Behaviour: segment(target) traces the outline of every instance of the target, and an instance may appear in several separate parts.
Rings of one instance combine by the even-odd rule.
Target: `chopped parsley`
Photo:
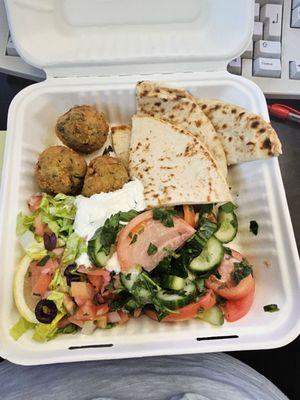
[[[270,305],[265,305],[263,308],[265,312],[275,312],[280,311],[280,310],[277,305],[278,304],[268,304]]]
[[[38,266],[44,266],[50,258],[50,257],[51,256],[47,255],[41,259],[37,265]]]
[[[225,254],[230,255],[228,256],[232,256],[232,252],[231,248],[224,246],[223,246]]]
[[[221,206],[220,205],[220,210],[224,211],[226,213],[230,213],[234,211],[237,207],[236,205],[231,202],[228,202],[226,203]]]
[[[131,239],[130,245],[134,244],[137,240],[138,239],[138,235],[136,234],[135,233],[132,237],[132,241]]]
[[[157,254],[157,246],[150,242],[150,243],[147,250],[147,254],[150,256],[155,254],[156,252]]]
[[[167,210],[163,208],[154,208],[153,211],[153,219],[155,220],[159,220],[164,226],[169,227],[174,227],[174,225],[173,216],[176,215],[176,211],[174,210]]]
[[[258,230],[259,226],[257,222],[255,220],[251,220],[250,223],[249,228],[250,232],[251,232],[256,236],[258,234]]]
[[[238,285],[242,279],[246,278],[248,275],[252,274],[252,269],[249,265],[244,259],[242,262],[238,263],[234,263],[234,270],[235,271],[231,272],[231,278],[235,284],[236,285]]]

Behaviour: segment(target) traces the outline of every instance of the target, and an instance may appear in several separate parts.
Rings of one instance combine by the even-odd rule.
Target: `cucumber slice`
[[[189,266],[192,271],[201,272],[206,272],[212,269],[221,262],[224,254],[224,250],[222,245],[220,241],[213,236],[207,241],[205,246],[199,256],[193,259]]]
[[[223,325],[224,321],[224,317],[223,313],[219,307],[215,306],[213,306],[213,307],[209,309],[198,313],[196,317],[196,318],[204,321],[216,326],[220,326]]]
[[[173,290],[178,291],[183,289],[185,285],[186,281],[186,280],[180,277],[173,275],[166,275],[162,277],[162,285],[164,288]]]
[[[151,291],[144,287],[135,287],[132,291],[132,293],[135,299],[140,306],[143,306],[147,304],[152,303],[152,295]]]
[[[189,303],[190,301],[190,297],[183,294],[180,294],[172,293],[165,291],[160,291],[157,293],[157,297],[160,302],[167,307],[172,310],[174,310],[178,308],[183,307]]]
[[[170,309],[174,310],[178,308],[183,307],[191,302],[196,294],[196,285],[192,282],[188,281],[185,285],[180,293],[172,293],[162,290],[157,293],[157,297],[160,302]]]
[[[227,243],[233,240],[237,233],[238,225],[238,223],[236,215],[234,212],[228,212],[228,213],[222,210],[219,210],[218,215],[218,230],[214,233],[215,237],[223,243]]]
[[[100,238],[97,234],[97,232],[96,232],[92,239],[88,241],[88,248],[87,250],[90,261],[96,266],[98,267],[105,266],[105,265],[111,256],[111,254],[107,254],[102,250],[102,246],[100,242]]]

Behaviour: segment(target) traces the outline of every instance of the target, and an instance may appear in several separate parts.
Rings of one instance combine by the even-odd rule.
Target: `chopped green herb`
[[[150,256],[155,254],[156,252],[157,254],[157,246],[150,242],[150,243],[147,250],[147,254]]]
[[[211,213],[213,209],[214,205],[215,204],[203,204],[201,205],[195,205],[193,206],[195,211],[195,212],[199,212],[200,216],[201,215],[205,213]]]
[[[50,258],[50,257],[51,256],[47,255],[41,259],[37,265],[38,266],[44,266]]]
[[[228,256],[232,256],[232,251],[229,247],[223,246],[225,254],[230,255]]]
[[[176,215],[176,211],[174,210],[168,210],[161,208],[154,208],[153,211],[153,219],[161,221],[162,224],[167,227],[174,227],[174,225],[173,216]]]
[[[226,203],[221,206],[220,205],[220,210],[224,211],[226,213],[230,213],[234,211],[237,207],[237,206],[232,203],[232,202],[228,202]]]
[[[131,231],[128,235],[129,238],[132,239],[133,235]]]
[[[231,272],[231,277],[236,286],[237,285],[238,285],[242,279],[243,279],[249,275],[252,274],[252,269],[249,265],[244,259],[242,262],[238,263],[234,263],[234,270],[235,271]]]
[[[200,293],[204,291],[205,289],[205,284],[204,286],[205,280],[203,279],[197,279],[195,280],[196,286],[197,288]]]
[[[280,311],[280,310],[277,305],[278,304],[268,304],[270,305],[265,305],[263,308],[265,312],[275,312]]]
[[[259,226],[257,222],[255,220],[251,220],[250,223],[249,228],[250,232],[251,232],[256,236],[258,234],[258,230]]]
[[[137,240],[138,239],[138,235],[136,234],[135,233],[132,237],[132,241],[131,239],[130,245],[134,244]]]
[[[139,215],[139,212],[134,210],[131,210],[127,212],[120,212],[117,214],[119,218],[119,220],[124,222],[128,222],[134,218],[138,215]]]
[[[67,325],[67,326],[63,328],[59,328],[57,331],[57,333],[66,334],[71,334],[77,332],[78,328],[75,324],[71,324]]]
[[[180,254],[177,254],[176,251],[175,251],[169,247],[165,247],[163,250],[170,256],[174,258],[179,258],[180,256]]]

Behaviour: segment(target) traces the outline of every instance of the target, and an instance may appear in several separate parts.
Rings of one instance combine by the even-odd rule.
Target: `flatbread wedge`
[[[131,133],[131,127],[127,125],[118,125],[120,126],[115,126],[111,127],[111,133],[112,143],[114,151],[116,154],[117,158],[119,158],[126,168],[128,168],[129,160],[129,152]]]
[[[149,116],[134,116],[132,120],[132,130],[130,150],[129,172],[131,177],[141,180],[144,186],[144,196],[147,207],[168,206],[183,204],[215,203],[232,200],[227,184],[224,178],[211,155],[199,139],[187,131],[174,125],[167,121]]]
[[[277,156],[282,153],[281,144],[275,131],[270,124],[264,120],[261,116],[252,113],[241,107],[218,100],[202,99],[197,101],[202,110],[211,121],[221,140],[226,154],[228,166],[248,161]]]
[[[137,115],[150,115],[154,117],[161,118],[174,124],[188,131],[200,139],[210,152],[224,177],[227,177],[227,163],[224,150],[219,137],[210,121],[206,116],[198,105],[195,99],[186,90],[169,87],[159,83],[148,81],[143,81],[138,83],[136,87],[137,105]]]

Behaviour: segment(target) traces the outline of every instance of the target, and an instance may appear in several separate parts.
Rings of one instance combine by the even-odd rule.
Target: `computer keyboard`
[[[228,66],[228,70],[232,73],[240,75],[252,80],[261,87],[267,97],[280,98],[300,98],[300,0],[255,0],[254,27],[252,40],[244,53],[239,57],[231,61]],[[0,71],[36,80],[44,79],[45,75],[43,71],[28,65],[19,57],[9,34],[4,4],[3,0],[0,0]]]
[[[300,98],[300,0],[255,0],[254,27],[252,40],[245,52],[239,57],[229,63],[228,70],[232,73],[240,75],[252,80],[261,87],[267,97],[271,97]]]

